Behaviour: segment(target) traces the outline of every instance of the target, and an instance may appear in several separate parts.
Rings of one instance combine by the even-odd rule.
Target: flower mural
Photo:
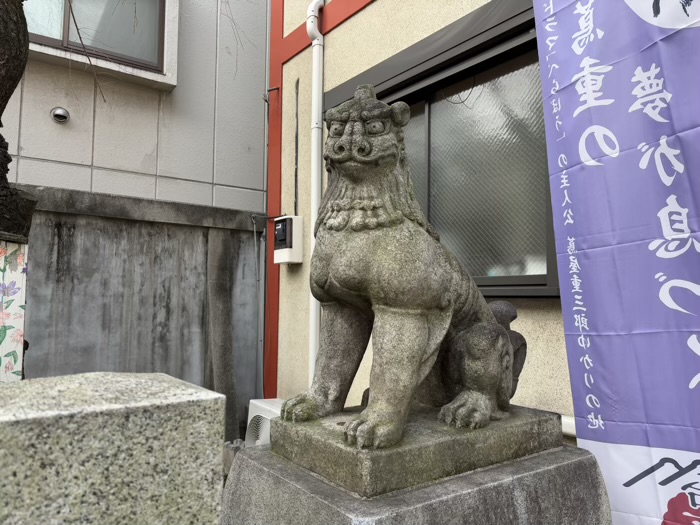
[[[14,330],[12,333],[11,337],[11,341],[18,344],[23,344],[24,338],[24,334],[23,330]]]
[[[12,281],[9,283],[0,283],[0,298],[6,298],[11,297],[17,294],[22,290],[17,285],[16,281]]]
[[[22,376],[23,359],[26,274],[26,245],[21,245],[0,241],[0,383],[20,380]]]

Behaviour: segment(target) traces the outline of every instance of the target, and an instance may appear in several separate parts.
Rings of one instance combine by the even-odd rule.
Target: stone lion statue
[[[316,244],[311,263],[311,291],[323,306],[320,346],[311,389],[283,404],[282,419],[298,422],[327,416],[341,411],[371,336],[374,353],[366,408],[344,428],[346,443],[362,448],[384,448],[399,443],[411,407],[414,402],[440,407],[439,419],[447,425],[477,429],[506,416],[525,359],[526,345],[524,338],[508,326],[516,317],[515,307],[505,302],[487,303],[473,281],[447,249],[442,246],[415,199],[407,163],[402,129],[410,119],[409,106],[401,101],[390,105],[377,100],[372,85],[359,86],[353,99],[326,112],[328,134],[324,155],[330,183],[322,202],[315,228]]]

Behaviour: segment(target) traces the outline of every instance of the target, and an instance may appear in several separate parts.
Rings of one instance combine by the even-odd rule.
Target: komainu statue
[[[384,448],[399,443],[412,404],[416,402],[441,408],[438,418],[447,425],[476,429],[506,416],[525,359],[526,345],[523,336],[509,329],[516,316],[515,308],[507,302],[487,303],[475,284],[453,255],[439,243],[439,236],[428,223],[415,198],[409,173],[402,129],[410,119],[410,109],[403,101],[389,105],[377,100],[372,85],[359,86],[353,99],[327,112],[326,121],[328,132],[324,156],[330,180],[315,227],[316,245],[311,264],[311,290],[323,308],[321,337],[313,384],[308,391],[284,403],[282,418],[299,423],[341,411],[371,336],[374,354],[366,409],[343,429],[347,443],[362,448]]]

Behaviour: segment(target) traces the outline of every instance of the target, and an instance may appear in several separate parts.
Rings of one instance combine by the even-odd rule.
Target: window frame
[[[425,129],[428,166],[428,187],[430,192],[430,108],[434,95],[441,88],[472,76],[515,57],[537,49],[534,16],[531,0],[494,0],[427,38],[329,91],[324,94],[324,110],[352,98],[356,85],[368,83],[374,84],[379,98],[388,104],[401,99],[409,105],[425,101],[426,121]],[[560,296],[550,190],[547,183],[545,237],[547,274],[515,276],[473,277],[485,297],[556,297]]]
[[[164,73],[165,61],[166,19],[167,0],[157,0],[160,4],[158,27],[160,34],[157,62],[153,63],[117,53],[113,53],[90,46],[70,43],[70,29],[73,24],[70,8],[71,4],[69,0],[63,0],[64,6],[62,32],[62,39],[57,39],[29,32],[29,42],[61,50],[75,53],[92,58],[105,60],[114,63],[156,73]]]

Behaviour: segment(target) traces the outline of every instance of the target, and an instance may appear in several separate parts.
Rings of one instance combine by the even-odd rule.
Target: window
[[[383,98],[388,102],[403,100],[411,104],[411,120],[405,130],[406,147],[416,196],[430,222],[440,235],[441,241],[458,259],[487,296],[558,295],[556,259],[551,214],[547,154],[539,64],[533,33],[504,45],[502,53],[489,52],[484,59],[477,57],[443,70],[426,79]]]
[[[510,0],[487,3],[430,36],[324,93],[324,106],[329,108],[351,98],[357,85],[374,84],[379,98],[388,103],[402,100],[410,105],[412,117],[404,131],[408,160],[417,199],[442,241],[473,277],[485,296],[559,296],[559,291],[550,194],[542,96],[532,0]]]
[[[430,222],[440,234],[442,243],[454,253],[466,269],[482,284],[545,284],[547,275],[548,173],[543,110],[537,53],[532,51],[464,78],[423,90],[411,107],[412,118],[405,132],[407,150],[416,195]]]
[[[31,40],[37,43],[88,54],[91,56],[148,70],[163,71],[165,0],[32,0],[25,3],[25,11]]]

